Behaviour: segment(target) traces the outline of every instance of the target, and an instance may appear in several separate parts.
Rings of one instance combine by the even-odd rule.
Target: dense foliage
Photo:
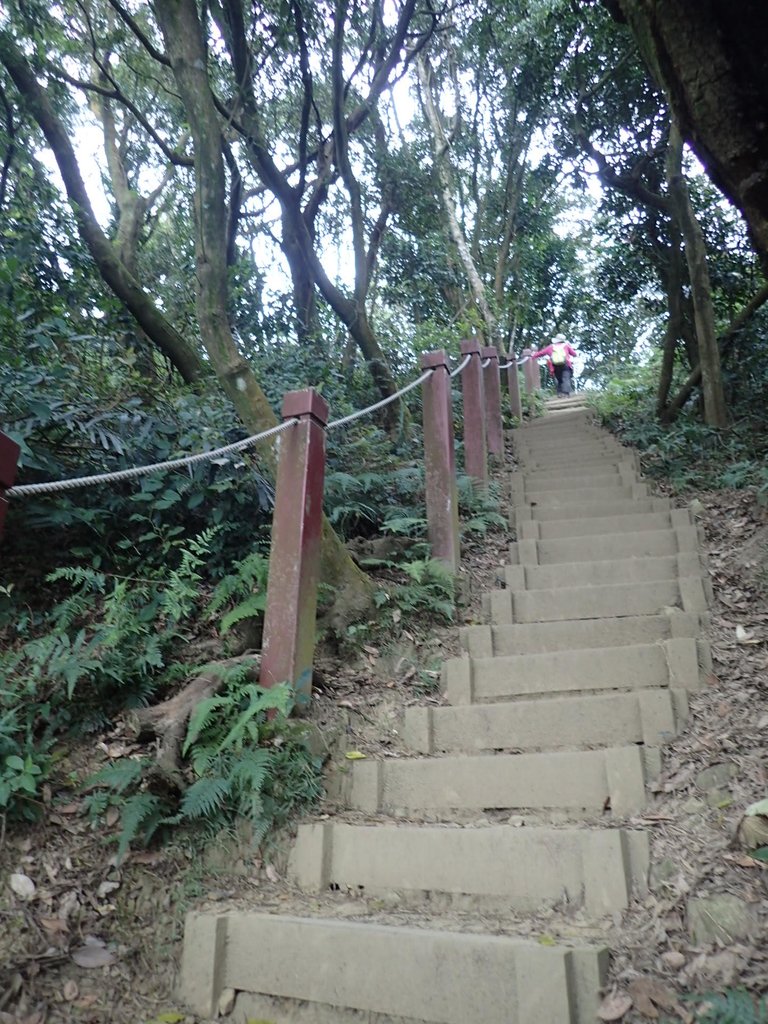
[[[421,353],[444,348],[455,358],[461,338],[474,331],[506,351],[544,345],[563,331],[582,351],[580,386],[604,390],[600,408],[607,421],[645,449],[649,467],[678,485],[755,486],[765,495],[765,284],[741,222],[681,147],[664,97],[652,82],[628,33],[598,4],[543,0],[450,5],[405,3],[250,5],[249,23],[235,3],[12,3],[0,16],[0,424],[22,447],[21,482],[64,478],[161,461],[235,441],[274,423],[285,392],[312,384],[339,416],[369,404],[416,376]],[[62,736],[104,728],[126,711],[162,699],[210,662],[210,641],[223,656],[259,644],[275,474],[271,446],[134,481],[12,502],[3,543],[0,588],[0,813],[34,817]],[[122,845],[203,818],[214,828],[245,814],[257,835],[317,789],[317,765],[287,724],[288,695],[264,695],[236,672],[190,727],[184,752],[185,788],[167,789],[138,758],[112,767],[90,799],[94,816],[127,797]],[[425,544],[418,392],[329,437],[326,504],[335,562],[380,608],[450,617],[454,584]],[[481,533],[501,525],[495,504],[462,481],[464,528]],[[366,582],[338,543],[382,536],[402,541],[396,553],[357,559],[377,580]],[[730,421],[724,429],[699,385],[702,365],[720,376]],[[353,650],[371,627],[366,618],[339,626],[329,641]],[[324,581],[322,604],[331,603],[337,578]]]

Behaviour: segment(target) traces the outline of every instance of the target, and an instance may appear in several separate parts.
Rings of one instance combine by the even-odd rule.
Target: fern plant
[[[687,996],[687,1000],[698,1004],[697,1021],[703,1024],[768,1024],[768,999],[764,997],[758,1000],[744,989],[730,989],[721,994],[711,994]]]
[[[300,734],[287,717],[293,702],[292,690],[286,684],[265,690],[247,681],[246,670],[237,667],[226,673],[222,692],[198,703],[189,721],[182,749],[189,785],[179,798],[167,791],[160,793],[151,790],[154,781],[153,764],[146,759],[123,758],[108,765],[87,783],[96,791],[89,796],[89,809],[96,818],[120,798],[122,810],[118,850],[120,858],[132,844],[146,844],[158,834],[181,828],[186,835],[213,834],[232,829],[237,820],[249,821],[254,844],[259,845],[270,830],[283,824],[295,809],[317,799],[321,793],[320,764],[309,752]]]
[[[403,612],[424,612],[443,617],[448,621],[452,621],[454,613],[455,581],[453,574],[440,560],[425,558],[402,563],[399,567],[409,578],[409,582],[396,585],[389,591],[381,591],[373,598],[379,607],[387,603],[393,604]]]
[[[266,592],[269,564],[268,559],[258,552],[252,552],[243,559],[234,563],[233,571],[225,576],[216,586],[204,614],[209,617],[218,615],[224,608],[229,608],[221,618],[219,629],[223,635],[234,626],[245,619],[263,616],[266,605]]]

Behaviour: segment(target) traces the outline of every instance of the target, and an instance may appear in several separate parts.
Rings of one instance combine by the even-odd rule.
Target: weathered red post
[[[428,527],[428,536],[433,557],[440,560],[455,574],[460,566],[460,542],[452,406],[448,356],[444,349],[422,354],[421,368],[435,370],[423,385],[423,426],[425,458],[426,504]]]
[[[490,360],[483,369],[484,394],[486,406],[486,426],[488,453],[494,456],[503,457],[504,451],[503,425],[501,410],[501,397],[498,350],[493,346],[482,347],[481,353],[483,362]]]
[[[510,401],[510,407],[512,415],[521,423],[522,421],[522,405],[519,382],[519,377],[518,368],[514,352],[510,351],[507,357],[509,365],[507,371],[507,378]]]
[[[20,451],[20,446],[7,435],[0,431],[0,538],[2,538],[3,530],[8,504],[8,500],[5,495],[6,490],[11,488],[15,479]]]
[[[299,418],[298,422],[279,435],[279,459],[273,520],[260,682],[264,688],[288,681],[294,686],[298,710],[306,709],[310,703],[321,533],[325,454],[325,427],[328,415],[328,405],[312,388],[288,393],[283,398],[282,419]]]
[[[470,356],[470,360],[462,373],[465,468],[466,473],[485,489],[488,482],[488,471],[482,361],[480,345],[476,339],[469,339],[461,342],[460,349],[462,357]]]
[[[531,359],[532,349],[527,348],[522,351],[523,357],[527,357],[524,366],[524,373],[526,389],[528,393],[536,392],[540,386],[540,376],[537,362]]]

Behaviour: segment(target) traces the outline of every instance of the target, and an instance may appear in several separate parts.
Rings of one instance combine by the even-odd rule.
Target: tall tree
[[[765,30],[765,6],[762,0],[743,0],[735,9],[719,0],[700,0],[693,6],[685,0],[603,0],[614,14],[627,21],[651,70],[664,89],[684,135],[715,182],[743,213],[756,245],[768,267],[768,37]]]

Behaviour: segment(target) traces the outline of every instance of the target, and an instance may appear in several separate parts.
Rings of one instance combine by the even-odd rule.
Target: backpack
[[[564,365],[566,362],[566,349],[563,343],[552,344],[551,358],[553,365]]]

